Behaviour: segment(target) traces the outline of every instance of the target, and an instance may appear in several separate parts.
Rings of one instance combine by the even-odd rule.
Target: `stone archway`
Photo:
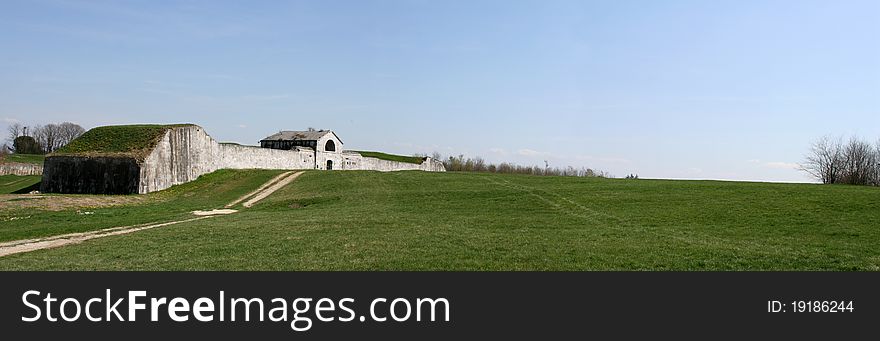
[[[333,163],[332,160],[327,160],[326,163],[326,170],[332,170]]]

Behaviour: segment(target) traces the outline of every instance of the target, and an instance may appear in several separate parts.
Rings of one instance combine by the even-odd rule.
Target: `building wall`
[[[41,175],[43,171],[43,165],[26,163],[11,162],[7,163],[0,163],[0,175],[18,175],[22,176],[27,175]]]
[[[322,152],[327,152],[325,149],[328,140],[333,140],[335,147],[335,151],[328,153],[340,153],[344,151],[343,144],[338,138],[336,138],[335,134],[331,131],[330,133],[326,134],[317,140],[317,151]]]

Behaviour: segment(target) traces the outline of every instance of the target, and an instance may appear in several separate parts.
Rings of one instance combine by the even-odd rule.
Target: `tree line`
[[[486,162],[482,157],[466,157],[462,155],[445,157],[438,152],[434,152],[430,157],[442,162],[447,171],[479,172],[509,174],[521,174],[545,176],[564,176],[587,177],[599,177],[610,178],[612,175],[604,171],[584,167],[576,168],[571,166],[565,167],[550,167],[548,161],[544,161],[545,165],[542,167],[536,165],[530,166],[524,166],[513,163],[503,162],[498,164]],[[422,157],[430,156],[425,154],[416,154],[413,156]]]
[[[44,154],[56,151],[84,133],[85,129],[75,123],[67,122],[57,124],[53,123],[28,127],[18,123],[14,123],[9,126],[7,132],[8,139],[11,143],[11,146],[7,145],[2,149],[21,154]]]
[[[825,184],[846,184],[880,186],[880,139],[874,145],[858,137],[852,137],[846,142],[840,137],[825,136],[814,141],[804,161],[801,165],[801,169]]]

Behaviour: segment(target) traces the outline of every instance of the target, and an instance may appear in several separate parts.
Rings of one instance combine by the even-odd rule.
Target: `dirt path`
[[[0,243],[0,257],[20,253],[43,249],[58,247],[73,244],[77,244],[87,240],[109,236],[126,234],[143,230],[199,220],[214,217],[212,216],[202,216],[184,220],[153,224],[117,227],[88,232],[68,234],[42,238],[22,240]]]
[[[291,182],[303,173],[301,172],[296,172],[285,177],[273,184],[269,187],[262,191],[258,193],[250,199],[242,204],[244,207],[248,208],[252,206],[259,201],[270,195],[281,188],[282,188]]]
[[[198,217],[188,219],[159,223],[151,223],[138,225],[109,228],[95,231],[67,234],[42,238],[28,239],[5,242],[0,243],[0,257],[8,255],[81,243],[88,240],[102,237],[126,234],[144,230],[200,220],[223,215],[236,213],[237,211],[229,208],[245,200],[243,207],[250,207],[288,184],[298,177],[303,172],[285,172],[260,186],[257,190],[251,192],[226,205],[226,209],[191,212]]]
[[[277,176],[265,183],[255,190],[245,195],[226,205],[225,204],[225,208],[229,208],[234,206],[252,196],[256,195],[270,186],[276,183],[280,180],[288,176],[294,172],[290,171],[289,172],[285,172]]]

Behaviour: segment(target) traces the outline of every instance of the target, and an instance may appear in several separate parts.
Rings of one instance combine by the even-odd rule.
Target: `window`
[[[328,140],[325,145],[325,151],[335,151],[335,144],[333,140]]]

